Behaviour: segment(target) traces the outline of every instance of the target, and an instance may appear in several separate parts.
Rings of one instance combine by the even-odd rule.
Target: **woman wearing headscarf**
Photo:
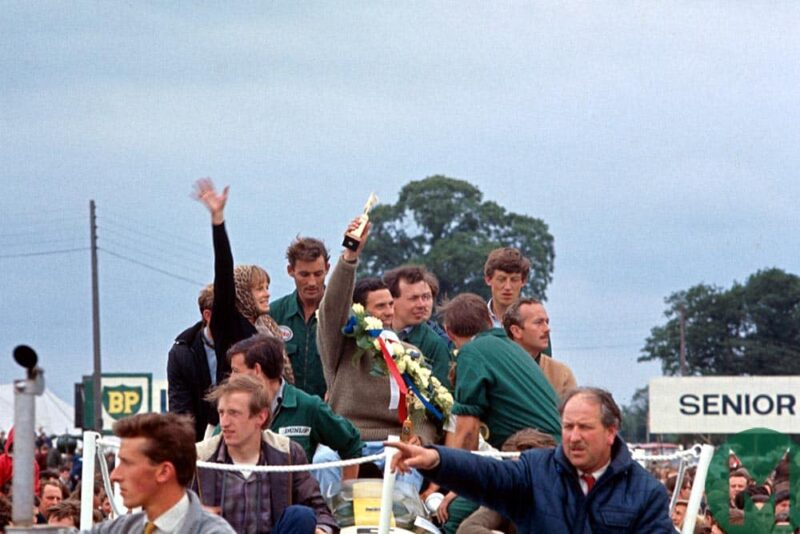
[[[221,193],[216,192],[212,181],[208,178],[202,178],[195,183],[195,198],[206,206],[211,214],[215,264],[214,297],[210,327],[217,359],[217,383],[221,382],[230,372],[230,364],[227,359],[227,350],[235,343],[258,333],[269,334],[282,340],[278,324],[268,315],[269,307],[269,275],[264,269],[256,265],[239,265],[234,267],[233,258],[224,222],[224,209],[227,201],[229,188],[225,187]],[[290,362],[284,351],[284,378],[291,383],[295,382]]]

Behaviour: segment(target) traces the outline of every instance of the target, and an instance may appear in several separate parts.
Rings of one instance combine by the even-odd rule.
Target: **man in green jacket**
[[[501,328],[494,328],[486,302],[480,296],[470,293],[463,293],[454,298],[440,310],[445,329],[458,349],[453,412],[457,417],[455,433],[448,438],[447,445],[476,451],[478,444],[478,434],[483,423],[487,435],[483,436],[489,444],[499,449],[511,435],[525,428],[532,428],[550,435],[556,440],[560,439],[561,427],[556,394],[536,363],[521,347],[509,339]],[[454,494],[448,494],[445,499],[452,502],[444,529],[448,533],[456,532],[459,522],[478,506],[459,497],[453,501]]]
[[[322,444],[336,452],[341,459],[361,458],[363,445],[359,432],[349,420],[334,413],[329,406],[316,395],[311,395],[286,382],[282,377],[282,342],[268,335],[256,335],[233,346],[229,351],[232,374],[248,374],[257,378],[264,384],[272,399],[269,429],[276,433],[287,437],[301,445],[309,459],[313,458],[318,445]],[[358,465],[346,467],[340,470],[335,468],[318,470],[313,473],[320,483],[322,494],[328,496],[338,493],[341,480],[356,478],[358,474]]]
[[[317,310],[324,294],[325,286],[325,278],[329,269],[329,255],[325,246],[320,240],[307,237],[298,237],[289,246],[286,253],[288,263],[287,272],[295,283],[296,290],[271,303],[269,313],[279,325],[287,353],[291,361],[295,379],[295,386],[310,394],[325,398],[326,386],[319,354],[316,346]]]
[[[394,315],[391,328],[398,334],[399,338],[419,348],[431,365],[433,375],[437,377],[442,384],[452,390],[448,375],[451,360],[448,346],[438,334],[426,323],[432,299],[432,290],[427,281],[428,272],[423,266],[409,265],[389,270],[383,277],[394,299]]]

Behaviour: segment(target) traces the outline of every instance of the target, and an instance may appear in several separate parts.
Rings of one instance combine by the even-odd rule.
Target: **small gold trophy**
[[[400,436],[400,440],[405,443],[409,443],[414,436],[414,424],[411,417],[411,410],[414,400],[414,394],[410,391],[406,397],[407,416],[402,425],[402,428]]]
[[[369,213],[373,206],[378,203],[379,200],[373,191],[370,195],[364,207],[363,213],[359,216],[360,221],[359,226],[351,232],[346,232],[344,238],[342,245],[349,250],[355,251],[360,244],[369,219]]]

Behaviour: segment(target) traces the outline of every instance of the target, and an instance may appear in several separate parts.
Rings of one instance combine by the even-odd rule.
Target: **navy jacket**
[[[612,447],[612,459],[608,468],[589,494],[584,496],[579,484],[577,472],[564,455],[563,448],[530,450],[523,453],[518,461],[500,461],[475,455],[465,451],[437,447],[442,462],[433,470],[422,473],[461,495],[494,509],[510,518],[521,533],[531,532],[552,534],[649,533],[675,534],[668,511],[668,495],[665,487],[632,459],[625,443],[618,436]]]

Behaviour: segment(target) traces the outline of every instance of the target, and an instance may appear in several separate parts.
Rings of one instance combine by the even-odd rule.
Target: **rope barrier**
[[[197,461],[197,467],[201,468],[224,471],[241,471],[245,470],[249,472],[299,472],[316,470],[335,467],[343,467],[378,461],[386,458],[386,453],[381,453],[363,457],[340,461],[324,462],[313,464],[306,464],[274,466],[267,465],[267,466],[235,464],[222,464],[213,462]]]
[[[226,471],[273,472],[297,472],[349,466],[385,460],[392,455],[385,451],[379,454],[352,459],[314,464],[279,466],[237,465],[200,461],[196,462],[198,468]],[[664,455],[646,455],[646,451],[639,449],[633,451],[634,460],[641,462],[680,460],[683,464],[686,460],[697,460],[699,464],[696,483],[704,484],[706,473],[714,447],[695,445],[686,450]],[[92,441],[91,445],[85,449],[100,459],[101,476],[107,495],[112,496],[110,477],[105,459],[107,449],[119,449],[122,440],[116,437],[102,437],[98,434],[87,431],[84,435],[84,443]],[[480,451],[472,451],[475,455],[499,458],[515,458],[520,456],[520,452]],[[699,507],[701,488],[693,488],[687,512],[695,513]],[[84,506],[91,513],[91,491],[82,497],[82,526],[91,524],[90,519],[84,521]],[[94,461],[84,461],[84,476],[91,475],[89,479],[93,479]],[[114,499],[110,499],[115,514],[122,515]],[[684,527],[684,533],[689,531]]]
[[[519,452],[504,452],[489,450],[485,451],[470,451],[474,454],[479,456],[501,458],[517,458],[522,454]]]
[[[638,461],[649,461],[647,462],[656,461],[664,461],[679,460],[685,458],[693,459],[700,457],[701,446],[697,444],[686,450],[664,455],[658,455],[634,454],[634,458]]]

